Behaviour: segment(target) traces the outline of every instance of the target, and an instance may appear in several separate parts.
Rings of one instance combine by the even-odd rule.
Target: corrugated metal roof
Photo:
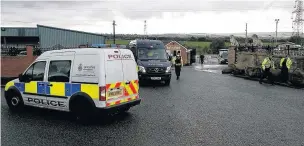
[[[80,31],[67,29],[59,28],[49,26],[39,25],[38,23],[37,28],[31,27],[1,27],[1,36],[38,36],[38,27],[42,27],[54,29],[65,31],[76,32],[84,34],[88,34],[100,36],[105,36],[105,35],[94,33]]]
[[[84,32],[78,31],[68,30],[57,28],[47,26],[37,25],[38,26],[38,30],[40,41],[40,47],[43,48],[52,48],[57,46],[70,47],[77,47],[80,45],[89,44],[105,44],[105,36],[97,34]]]
[[[105,36],[101,34],[87,32],[74,30],[68,29],[66,29],[54,27],[42,25],[37,24],[37,28],[41,27],[53,29],[64,31],[76,32],[84,34],[87,34],[101,36]]]
[[[1,27],[1,36],[19,36],[17,37],[24,36],[35,36],[39,37],[38,36],[37,28],[21,27]]]

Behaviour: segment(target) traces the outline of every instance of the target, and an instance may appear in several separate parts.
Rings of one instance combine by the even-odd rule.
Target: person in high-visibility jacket
[[[280,62],[281,74],[281,76],[282,82],[287,83],[289,78],[289,71],[291,67],[292,63],[292,62],[288,55],[285,56],[287,57],[281,58]]]
[[[183,61],[181,56],[180,53],[176,53],[178,54],[174,57],[173,57],[172,61],[173,59],[173,63],[175,67],[175,71],[177,78],[177,80],[179,80],[181,69],[181,68],[183,65]]]
[[[272,56],[269,56],[265,58],[262,63],[262,75],[260,77],[259,83],[262,84],[262,80],[267,77],[269,78],[267,79],[271,82],[272,86],[274,83],[273,77],[271,71],[271,69],[274,69],[274,63],[272,59]]]

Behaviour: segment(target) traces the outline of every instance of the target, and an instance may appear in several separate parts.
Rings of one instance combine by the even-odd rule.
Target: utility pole
[[[247,22],[246,25],[246,30],[245,28],[246,33],[245,46],[247,47],[248,40],[247,33]]]
[[[113,24],[113,44],[115,44],[115,28],[116,24],[114,19],[112,26]]]
[[[144,22],[144,39],[147,39],[147,28],[146,19]]]
[[[275,46],[277,45],[277,31],[279,19],[275,19],[276,23],[276,33]]]

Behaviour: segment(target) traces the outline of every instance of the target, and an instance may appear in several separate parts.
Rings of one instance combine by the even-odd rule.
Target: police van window
[[[71,61],[69,60],[62,60],[58,61],[50,61],[48,76],[48,81],[53,82],[69,82],[70,74],[71,65]]]
[[[46,62],[44,61],[40,61],[35,63],[26,71],[25,76],[27,76],[28,77],[30,81],[43,81],[44,77]]]

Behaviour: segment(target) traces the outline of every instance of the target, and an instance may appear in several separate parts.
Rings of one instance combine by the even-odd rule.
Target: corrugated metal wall
[[[1,36],[18,36],[18,29],[16,28],[5,28],[1,27]]]
[[[37,36],[38,38],[37,28],[15,28],[5,27],[1,27],[1,36],[8,36],[6,37],[13,36]]]
[[[105,37],[100,35],[89,33],[74,31],[61,29],[43,26],[38,25],[38,31],[40,39],[40,47],[43,48],[51,48],[60,46],[63,47],[79,47],[77,46],[89,43],[87,44],[104,44],[105,42]]]
[[[37,36],[38,38],[38,32],[37,28],[26,28],[25,31],[25,36]]]

